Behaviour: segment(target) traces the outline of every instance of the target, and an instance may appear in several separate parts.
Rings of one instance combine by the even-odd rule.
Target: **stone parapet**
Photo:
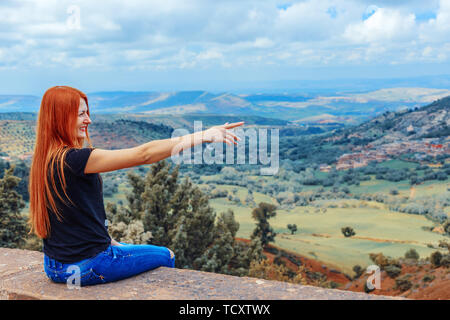
[[[391,297],[373,295],[333,289],[329,289],[247,277],[240,277],[183,269],[161,267],[121,281],[93,286],[71,289],[65,284],[52,283],[47,277],[43,269],[43,254],[40,252],[15,249],[0,248],[0,300],[36,299],[53,300],[126,300],[130,299],[137,300],[313,300],[358,300],[381,299],[396,299]]]

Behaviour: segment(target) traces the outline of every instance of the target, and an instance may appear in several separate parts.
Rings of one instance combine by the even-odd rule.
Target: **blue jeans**
[[[175,256],[170,258],[170,252],[166,247],[151,245],[136,245],[121,243],[124,246],[115,246],[111,245],[104,251],[93,257],[78,262],[66,264],[57,261],[44,254],[44,269],[47,275],[52,281],[60,283],[68,283],[68,279],[71,284],[83,286],[93,285],[121,280],[161,266],[174,267],[175,263]]]

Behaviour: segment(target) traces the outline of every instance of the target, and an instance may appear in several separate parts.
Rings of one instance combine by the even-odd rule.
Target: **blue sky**
[[[200,90],[223,91],[261,81],[410,77],[450,73],[450,0],[412,1],[318,0],[311,1],[243,0],[214,1],[200,0],[181,1],[117,0],[98,1],[76,0],[1,0],[0,5],[0,94],[30,94],[41,95],[49,87],[55,85],[72,85],[86,92],[119,90],[150,91]]]

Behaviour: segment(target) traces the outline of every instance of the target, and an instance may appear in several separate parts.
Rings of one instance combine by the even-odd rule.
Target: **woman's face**
[[[80,103],[78,112],[77,125],[76,127],[77,133],[78,138],[86,138],[86,133],[87,127],[91,122],[91,121],[88,114],[87,113],[87,109],[88,109],[84,99],[80,97]]]

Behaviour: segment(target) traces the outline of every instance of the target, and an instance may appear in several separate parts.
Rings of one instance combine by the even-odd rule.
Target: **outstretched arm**
[[[179,137],[152,141],[133,148],[114,150],[94,149],[91,153],[85,168],[85,174],[94,173],[107,172],[141,165],[154,163],[173,155],[175,155],[184,150],[205,142],[224,142],[228,144],[232,143],[237,144],[234,140],[240,140],[229,130],[242,125],[245,122],[236,122],[238,123],[226,124],[219,126],[215,126],[209,129]]]
[[[115,240],[111,238],[111,245],[116,246],[122,246],[122,244],[121,244]]]

